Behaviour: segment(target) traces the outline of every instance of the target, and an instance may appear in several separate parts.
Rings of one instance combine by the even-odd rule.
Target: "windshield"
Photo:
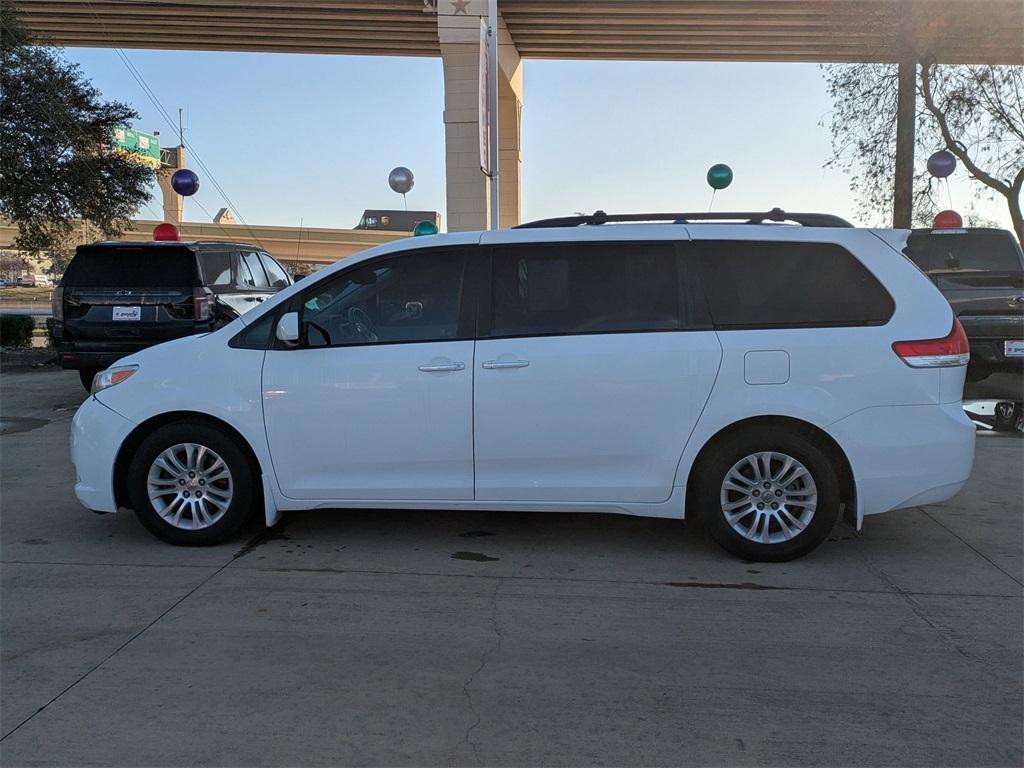
[[[933,273],[971,271],[976,272],[1019,272],[1023,269],[1020,249],[1010,232],[958,232],[938,233],[927,231],[913,233],[909,238],[904,252],[924,273]]]

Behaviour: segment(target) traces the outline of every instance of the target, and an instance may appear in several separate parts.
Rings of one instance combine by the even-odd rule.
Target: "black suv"
[[[176,338],[210,331],[230,321],[293,282],[290,276],[275,259],[255,246],[241,243],[207,242],[100,242],[79,247],[53,294],[54,340],[62,367],[79,370],[83,385],[89,389],[94,374],[135,351]]]
[[[915,229],[910,235],[904,252],[936,285],[951,304],[968,337],[971,357],[967,375],[969,381],[978,381],[994,373],[1019,373],[1024,371],[1024,253],[1011,232],[992,228],[959,228],[955,229]]]

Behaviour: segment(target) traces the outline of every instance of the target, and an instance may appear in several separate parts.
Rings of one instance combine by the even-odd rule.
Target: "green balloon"
[[[719,163],[711,166],[707,173],[707,182],[714,190],[721,190],[726,188],[732,183],[733,177],[732,169],[726,164]]]
[[[421,236],[438,234],[438,229],[434,222],[427,220],[423,220],[415,224],[413,231],[413,236]]]

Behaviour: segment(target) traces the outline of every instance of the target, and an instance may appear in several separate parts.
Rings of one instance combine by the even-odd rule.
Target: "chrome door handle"
[[[465,364],[461,362],[452,362],[454,363],[418,365],[418,370],[425,372],[442,372],[461,371],[465,369]]]
[[[529,366],[529,361],[523,360],[498,361],[492,360],[483,363],[482,367],[489,370],[500,369],[523,368]]]

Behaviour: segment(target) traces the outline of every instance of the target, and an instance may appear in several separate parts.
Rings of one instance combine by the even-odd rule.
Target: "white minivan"
[[[946,500],[958,492],[972,469],[975,429],[960,407],[969,352],[966,337],[941,293],[899,249],[908,232],[854,228],[836,217],[776,211],[765,214],[604,215],[547,220],[509,229],[409,238],[374,247],[288,288],[220,330],[147,348],[95,376],[91,396],[74,416],[72,440],[77,496],[87,508],[104,513],[131,507],[150,532],[175,544],[214,544],[232,536],[257,508],[272,526],[287,509],[376,508],[612,512],[663,518],[697,517],[728,551],[751,560],[787,560],[809,552],[828,535],[842,509],[859,529],[866,515]]]

